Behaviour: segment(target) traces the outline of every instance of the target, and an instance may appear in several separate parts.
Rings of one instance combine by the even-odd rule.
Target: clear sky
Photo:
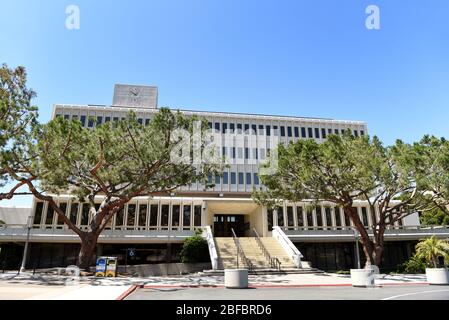
[[[449,1],[445,0],[326,0],[265,1],[259,0],[181,0],[177,1],[115,0],[0,0],[0,61],[12,66],[23,65],[28,69],[29,84],[38,94],[35,104],[39,106],[41,121],[49,121],[53,103],[96,104],[111,104],[114,83],[158,85],[159,89],[159,105],[185,109],[289,115],[368,121],[369,134],[379,136],[387,145],[399,138],[411,143],[426,133],[449,137]],[[380,30],[367,30],[365,8],[372,3],[380,8]],[[73,4],[80,7],[80,30],[66,29],[66,7]]]

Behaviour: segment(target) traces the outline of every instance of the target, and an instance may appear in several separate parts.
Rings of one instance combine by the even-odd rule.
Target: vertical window
[[[197,226],[201,226],[201,216],[202,206],[200,205],[195,205],[194,210],[194,225]]]
[[[215,130],[218,134],[220,131],[220,123],[215,123]]]
[[[91,128],[94,126],[94,117],[90,116],[88,119],[88,127]]]
[[[297,217],[298,227],[303,227],[304,225],[303,212],[303,208],[301,206],[297,206]]]
[[[315,128],[315,138],[319,139],[320,137],[320,135],[319,128]]]
[[[316,209],[316,213],[317,225],[318,227],[322,227],[323,225],[323,220],[321,207],[317,207]]]
[[[331,208],[327,207],[325,209],[326,219],[326,223],[328,227],[332,226],[332,219],[331,212]]]
[[[237,134],[242,134],[242,127],[243,129],[242,125],[243,124],[237,124]]]
[[[87,226],[89,222],[89,211],[90,207],[89,204],[85,203],[82,205],[81,220],[81,225],[83,226]],[[123,225],[123,210],[122,208],[121,213],[121,223],[119,224],[120,226]],[[120,213],[120,212],[118,213],[117,214],[117,220],[119,219]]]
[[[86,117],[87,116],[83,115],[80,117],[80,121],[83,127],[85,127],[86,123]]]
[[[236,174],[235,172],[231,172],[231,184],[234,185],[236,184]]]
[[[312,210],[308,209],[307,212],[307,223],[308,227],[313,227],[314,225],[313,218],[313,214]]]
[[[278,126],[273,126],[274,136],[278,136],[279,135],[278,130]]]
[[[212,129],[213,125],[212,122],[208,122],[208,128],[211,129]]]
[[[213,178],[212,179],[212,174],[208,174],[208,184],[212,184]]]
[[[113,122],[118,122],[119,121],[119,117],[113,117]]]
[[[140,118],[139,117],[138,122],[139,125],[143,125],[143,120],[144,119]]]
[[[260,182],[259,178],[258,173],[254,173],[254,183],[255,185],[259,185],[260,183]]]
[[[335,216],[336,226],[342,226],[341,222],[341,218],[340,209],[339,207],[335,207],[334,210]]]
[[[234,123],[230,123],[230,133],[233,134],[234,134],[235,130],[235,124]]]
[[[239,173],[238,175],[239,177],[239,184],[242,185],[244,184],[244,175],[243,173]]]
[[[183,226],[188,228],[189,230],[191,223],[191,205],[184,205],[183,208]]]
[[[256,159],[257,161],[258,157],[258,149],[257,148],[253,148],[253,159]]]
[[[143,204],[145,205],[139,205],[138,225],[138,226],[143,227],[147,226],[146,225],[147,209],[147,205]]]
[[[117,212],[116,217],[116,221],[115,226],[118,227],[123,227],[124,223],[124,208],[122,208]],[[82,218],[84,218],[84,204],[83,207],[83,213]],[[80,224],[83,225],[83,223]]]
[[[105,117],[105,123],[110,122],[111,121],[111,117]]]
[[[227,123],[223,123],[222,126],[222,133],[225,134],[227,133],[228,128],[228,124]]]
[[[268,209],[267,212],[267,221],[268,231],[270,231],[270,233],[273,229],[273,211],[272,209]]]
[[[70,213],[70,221],[74,224],[76,225],[77,224],[77,220],[79,204],[77,203],[73,203],[71,204]]]
[[[252,130],[251,134],[253,135],[257,135],[257,125],[252,125]]]
[[[299,129],[300,128],[296,127],[295,126],[294,131],[295,138],[299,138]]]
[[[160,207],[156,204],[152,204],[150,207],[150,226],[154,227],[158,225],[158,207]]]
[[[288,137],[292,137],[293,136],[292,131],[292,127],[287,127],[287,131]]]
[[[281,137],[285,137],[285,128],[286,127],[282,126],[280,128],[281,133]]]
[[[293,207],[289,206],[287,208],[287,222],[289,227],[292,226],[294,226],[294,222]]]
[[[228,172],[224,172],[223,175],[223,185],[228,185],[229,181],[228,180],[228,176],[229,176]]]
[[[162,205],[161,208],[161,226],[166,227],[168,226],[169,220],[169,205]]]
[[[357,137],[359,136],[358,131],[359,130],[354,130],[354,136]]]
[[[361,130],[360,132],[361,136],[364,136],[365,134],[364,130]]]
[[[351,226],[351,222],[349,217],[344,211],[345,226],[349,226],[347,227]]]
[[[245,159],[249,159],[249,148],[245,148]]]
[[[66,216],[67,212],[67,203],[60,203],[59,208],[60,206],[61,211],[63,211]],[[59,225],[63,225],[64,223],[64,222],[61,216],[59,215],[57,215],[57,224]]]
[[[305,127],[301,127],[301,136],[302,138],[306,138],[306,128]]]
[[[249,124],[245,124],[244,127],[244,133],[248,135],[250,134],[249,130],[250,126]]]
[[[36,210],[35,212],[33,224],[36,225],[40,225],[41,223],[42,216],[44,203],[42,202],[38,202],[36,205]]]
[[[70,115],[64,115],[64,119],[67,120],[71,119],[70,118]]]
[[[172,226],[177,227],[181,226],[180,225],[180,205],[173,205],[172,210]]]
[[[271,136],[271,126],[267,125],[266,128],[266,134],[267,136]]]
[[[251,185],[252,183],[252,179],[251,175],[252,177],[251,173],[246,173],[246,183],[247,185]]]
[[[259,133],[257,134],[262,135],[264,135],[264,125],[259,125],[258,129],[259,127]]]
[[[135,226],[136,216],[136,205],[134,204],[129,204],[128,207],[127,222],[127,226],[129,227],[133,227]]]
[[[145,126],[148,126],[150,123],[150,119],[145,119]]]
[[[98,116],[97,119],[96,124],[97,126],[101,125],[103,121],[103,117],[102,116]]]
[[[327,137],[326,130],[327,129],[322,128],[321,130],[322,138],[325,139]]]
[[[334,130],[336,136],[337,135],[339,134],[339,130],[337,129]]]
[[[222,156],[225,157],[226,155],[226,147],[222,147]]]
[[[362,207],[362,216],[363,224],[366,228],[367,227],[369,226],[369,222],[367,213],[367,209],[366,207]]]
[[[232,159],[235,159],[236,157],[236,148],[234,147],[232,147]]]
[[[220,175],[216,174],[215,177],[215,184],[220,185],[221,183],[221,179]]]
[[[313,138],[313,129],[309,127],[308,130],[308,138]]]
[[[284,212],[282,207],[278,208],[277,210],[278,226],[281,227],[285,226],[284,225]]]

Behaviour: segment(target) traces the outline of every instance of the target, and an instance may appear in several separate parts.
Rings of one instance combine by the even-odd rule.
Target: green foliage
[[[409,260],[402,264],[398,267],[397,273],[416,274],[420,274],[425,273],[426,263],[424,259],[416,255],[413,255]]]
[[[438,266],[438,257],[443,256],[447,262],[449,258],[449,242],[446,240],[442,240],[438,239],[434,236],[423,240],[416,245],[416,258],[424,260],[427,266],[437,268]]]
[[[181,258],[182,263],[195,263],[206,262],[210,261],[207,241],[201,236],[201,230],[198,234],[198,232],[193,236],[186,239],[183,246],[181,253],[180,252]]]
[[[425,211],[422,213],[420,218],[422,227],[423,226],[445,226],[449,225],[449,215],[445,212],[439,208],[438,207],[427,211]]]
[[[0,226],[3,225],[7,224],[2,220],[0,220]]]

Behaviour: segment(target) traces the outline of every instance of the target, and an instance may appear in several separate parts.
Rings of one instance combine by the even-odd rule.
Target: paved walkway
[[[63,276],[43,274],[34,275],[26,273],[18,275],[14,273],[0,274],[0,300],[10,299],[59,300],[111,300],[122,299],[136,288],[158,289],[169,288],[222,288],[224,283],[224,276],[214,276],[201,274],[167,277],[130,278],[123,277],[109,278],[82,277],[74,282],[72,278]],[[276,275],[249,275],[250,287],[259,288],[270,288],[329,287],[346,287],[351,286],[350,275],[325,274],[298,274]],[[425,284],[426,279],[425,275],[377,275],[376,285],[387,286],[392,285]]]

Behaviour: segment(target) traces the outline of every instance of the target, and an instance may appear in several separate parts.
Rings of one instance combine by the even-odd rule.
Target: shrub
[[[197,230],[195,235],[186,239],[184,243],[180,254],[181,256],[181,261],[184,263],[190,263],[209,262],[210,260],[207,241],[201,237],[201,231]]]
[[[449,258],[449,245],[448,241],[444,240],[440,240],[433,236],[427,239],[423,240],[416,245],[416,256],[424,261],[428,265],[426,266],[437,268],[438,266],[438,257],[443,256],[447,262]]]
[[[424,273],[426,267],[426,263],[424,259],[419,257],[415,255],[410,258],[410,260],[400,265],[397,271],[397,273],[417,274]]]

